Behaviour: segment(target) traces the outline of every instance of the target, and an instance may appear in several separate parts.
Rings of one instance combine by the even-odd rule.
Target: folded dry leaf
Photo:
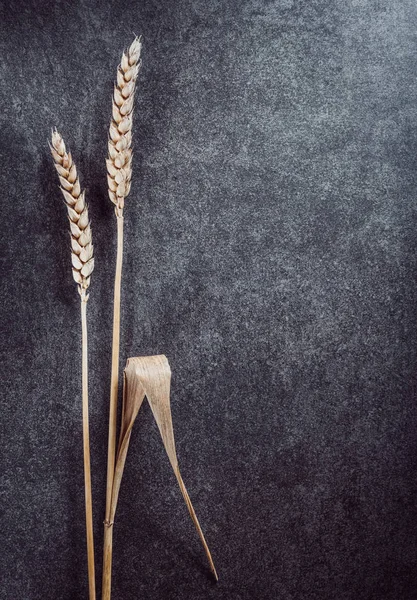
[[[146,395],[161,435],[169,459],[187,507],[198,533],[214,576],[217,581],[218,577],[212,557],[182,478],[179,468],[175,445],[170,403],[170,390],[171,370],[166,356],[162,355],[133,358],[128,359],[125,370],[124,381],[122,419],[119,446],[117,455],[111,507],[111,523],[114,520],[123,473],[133,426],[140,408]]]

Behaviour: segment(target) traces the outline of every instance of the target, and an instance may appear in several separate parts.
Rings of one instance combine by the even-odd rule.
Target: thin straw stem
[[[84,292],[81,296],[82,347],[82,406],[83,428],[84,477],[85,487],[85,504],[86,522],[87,544],[89,595],[90,600],[96,600],[95,579],[94,548],[93,533],[92,498],[90,458],[88,399],[88,351],[87,322],[86,315],[88,298]]]
[[[104,528],[103,578],[103,585],[102,596],[103,600],[110,600],[111,594],[112,543],[112,535],[113,525],[110,521],[111,517],[111,506],[115,464],[116,441],[119,363],[120,329],[121,277],[122,273],[123,249],[123,226],[124,222],[123,213],[116,210],[117,224],[117,250],[114,292],[112,357],[109,420],[108,453],[106,498],[106,510]]]
[[[111,584],[112,554],[113,532],[113,524],[107,525],[107,520],[105,523],[104,535],[103,562],[103,571],[102,594],[102,600],[110,600],[111,594]]]
[[[189,496],[183,481],[178,466],[175,470],[175,474],[182,494],[192,520],[197,531],[201,541],[209,563],[211,570],[217,582],[218,581],[218,577],[217,573],[211,554],[200,525]]]

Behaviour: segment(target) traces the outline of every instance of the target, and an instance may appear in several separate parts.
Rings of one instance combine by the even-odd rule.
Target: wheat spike
[[[60,180],[60,187],[66,203],[70,222],[73,276],[77,284],[80,295],[84,297],[90,284],[90,279],[94,266],[92,236],[88,213],[88,209],[85,199],[85,192],[81,190],[77,170],[70,153],[67,153],[65,145],[61,135],[55,129],[52,133],[52,144],[50,148]]]
[[[112,107],[112,118],[109,131],[107,167],[108,177],[109,197],[116,207],[116,213],[119,217],[123,214],[124,202],[130,191],[132,168],[132,152],[131,148],[132,136],[132,114],[136,82],[141,63],[140,57],[142,45],[141,39],[137,37],[126,52],[124,52],[117,73],[117,80],[114,87]]]

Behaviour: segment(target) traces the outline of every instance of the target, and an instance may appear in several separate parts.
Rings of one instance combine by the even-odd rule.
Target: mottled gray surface
[[[2,3],[1,79],[2,301],[3,312],[1,500],[1,599],[9,600],[87,598],[82,477],[79,302],[70,274],[67,221],[47,147],[51,126],[57,126],[71,147],[88,193],[97,259],[89,305],[92,456],[98,574],[101,570],[112,308],[111,290],[115,255],[115,218],[106,193],[105,158],[112,86],[120,53],[137,32],[144,34],[144,63],[137,97],[133,188],[127,204],[122,327],[122,364],[128,356],[166,353],[173,369],[172,406],[178,453],[183,475],[213,553],[221,580],[214,585],[146,404],[136,425],[115,525],[114,600],[143,598],[249,600],[415,600],[417,592],[417,412],[417,7],[415,0],[195,1],[36,2]]]

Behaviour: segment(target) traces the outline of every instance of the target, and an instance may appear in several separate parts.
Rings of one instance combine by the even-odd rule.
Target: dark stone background
[[[97,568],[100,583],[105,480],[113,277],[115,256],[115,218],[106,191],[105,159],[112,87],[121,53],[137,33],[144,36],[143,65],[136,106],[133,190],[127,202],[121,362],[130,356],[166,353],[173,369],[172,407],[178,453],[183,475],[219,569],[220,581],[215,585],[173,476],[148,405],[143,408],[135,428],[116,521],[113,599],[406,600],[417,599],[417,418],[416,414],[417,320],[417,8],[415,0],[150,1],[61,2],[27,1],[2,4],[1,47],[2,330],[1,487],[1,598],[6,600],[87,598],[81,432],[79,300],[71,277],[66,216],[46,142],[56,124],[74,153],[90,203],[96,258],[89,305],[91,426]]]

